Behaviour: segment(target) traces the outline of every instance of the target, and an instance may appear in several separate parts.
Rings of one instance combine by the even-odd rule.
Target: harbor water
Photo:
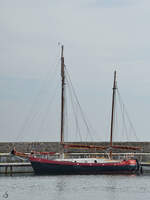
[[[150,199],[150,175],[142,175],[138,176],[132,175],[128,176],[114,175],[78,175],[70,176],[72,175],[66,176],[37,176],[33,174],[23,174],[21,175],[0,175],[0,199],[21,200],[26,200],[30,199],[35,200],[89,200],[93,199],[114,200],[131,200],[129,199],[136,200],[145,200]]]

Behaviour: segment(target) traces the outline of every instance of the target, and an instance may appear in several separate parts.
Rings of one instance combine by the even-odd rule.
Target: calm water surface
[[[79,176],[81,175],[69,176],[46,176],[24,175],[19,175],[15,176],[0,176],[0,200],[6,199],[15,200],[72,200],[92,200],[96,199],[111,200],[146,200],[150,199],[150,176],[129,176],[93,175],[85,175]],[[7,197],[6,192],[8,195]]]

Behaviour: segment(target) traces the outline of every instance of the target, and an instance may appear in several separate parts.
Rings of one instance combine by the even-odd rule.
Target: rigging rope
[[[119,103],[121,107],[121,103],[122,103],[124,110],[124,115],[126,116],[129,123],[130,127],[133,132],[134,136],[138,142],[139,140],[137,136],[136,132],[131,121],[128,113],[124,103],[123,102],[123,101],[119,92],[119,90],[117,90],[117,92],[119,99]],[[124,121],[125,123],[125,120]],[[127,129],[127,128],[126,127],[126,129]]]
[[[87,132],[92,139],[93,139],[93,137],[90,133],[90,129],[86,119],[84,118],[86,118],[81,106],[78,99],[74,88],[71,80],[70,77],[68,70],[66,70],[66,75],[67,73],[69,84],[70,82],[70,87],[75,98],[77,104],[80,111],[80,113],[82,117],[82,118],[87,130]]]
[[[46,77],[45,77],[42,85],[34,100],[28,113],[23,124],[20,129],[17,135],[16,140],[19,141],[22,137],[27,127],[28,127],[32,124],[33,120],[38,116],[36,115],[40,115],[42,113],[39,111],[35,113],[34,113],[34,109],[37,102],[37,98],[38,100],[39,98],[42,93],[43,89],[45,89],[45,87],[48,81],[53,81],[51,80],[55,77],[53,76],[56,76],[56,71],[58,68],[58,66],[60,62],[60,57],[59,60],[57,60],[55,65],[54,66],[53,73],[52,71],[51,76],[49,76],[49,72],[52,70],[48,70],[50,71],[46,74]],[[47,81],[47,82],[45,81],[46,79]],[[34,114],[32,114],[33,112]],[[48,77],[50,78],[47,78]]]
[[[48,106],[47,104],[46,110],[43,117],[41,121],[41,124],[39,128],[39,131],[36,132],[39,133],[43,130],[41,129],[44,129],[43,125],[44,127],[44,124],[45,120],[46,122],[46,116],[47,118],[48,114],[52,108],[52,103],[53,103],[56,96],[58,90],[59,84],[57,84],[54,90],[54,92],[52,96],[49,101]]]
[[[73,92],[71,87],[70,86],[68,77],[66,75],[66,80],[68,84],[67,83],[68,88],[68,90],[71,100],[72,109],[74,116],[74,118],[76,126],[75,125],[76,128],[76,132],[75,130],[76,134],[78,132],[80,139],[82,142],[82,137],[80,131],[79,124],[78,124],[77,109],[75,107],[75,102],[73,100]]]

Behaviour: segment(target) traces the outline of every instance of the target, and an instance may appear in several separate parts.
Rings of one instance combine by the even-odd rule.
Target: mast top
[[[117,89],[117,83],[116,85],[117,80],[116,82],[117,77],[117,73],[115,69],[114,74],[114,82],[113,89]]]
[[[64,48],[64,45],[61,45],[61,57],[65,57],[63,55]]]

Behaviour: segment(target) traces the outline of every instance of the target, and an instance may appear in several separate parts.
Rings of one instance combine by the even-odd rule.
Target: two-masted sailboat
[[[139,162],[135,159],[131,158],[131,159],[114,160],[112,157],[112,153],[113,149],[121,149],[136,150],[140,150],[140,147],[133,147],[117,145],[113,145],[114,114],[115,100],[116,91],[117,87],[116,82],[116,70],[114,73],[113,93],[112,100],[112,106],[111,125],[110,144],[107,146],[85,145],[83,144],[65,143],[64,138],[64,106],[65,100],[64,96],[65,84],[65,72],[64,67],[65,67],[64,63],[63,46],[61,48],[61,127],[60,136],[61,152],[57,155],[50,152],[39,152],[41,153],[34,152],[28,156],[15,150],[12,151],[13,154],[19,156],[27,156],[30,161],[34,170],[35,174],[134,174],[139,173],[140,167]],[[109,150],[109,158],[105,158],[91,157],[82,158],[78,157],[74,158],[65,157],[64,148],[81,148],[88,149]]]

